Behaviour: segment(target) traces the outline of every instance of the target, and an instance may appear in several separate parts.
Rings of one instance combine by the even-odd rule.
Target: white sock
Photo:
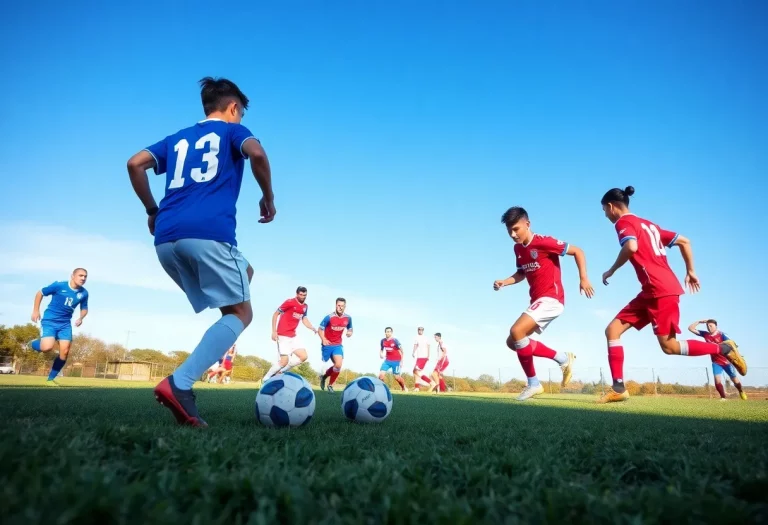
[[[294,367],[297,366],[303,362],[297,355],[293,354],[290,357],[287,365],[281,369],[281,372],[285,373]]]
[[[279,362],[272,366],[264,377],[263,380],[264,381],[268,380],[270,378],[281,369],[281,366]]]
[[[557,352],[554,358],[554,359],[559,365],[563,365],[567,363],[568,360],[566,354],[563,352]]]

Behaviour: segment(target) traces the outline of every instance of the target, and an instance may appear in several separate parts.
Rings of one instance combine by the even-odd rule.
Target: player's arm
[[[603,282],[606,286],[608,283],[608,279],[620,268],[630,260],[632,256],[636,253],[638,248],[637,241],[634,237],[625,241],[622,245],[619,253],[614,263],[609,270],[603,273]]]
[[[152,152],[147,148],[133,155],[128,161],[127,166],[129,176],[133,189],[149,215],[152,215],[151,211],[156,210],[157,205],[150,188],[148,177],[146,171],[153,167],[158,174],[164,172],[164,168],[157,157],[159,152]],[[150,148],[159,149],[158,147],[153,146]]]
[[[317,331],[312,325],[307,316],[305,315],[302,319],[302,324],[310,330],[316,333]]]
[[[350,337],[353,335],[353,331],[352,318],[350,317],[347,318],[349,319],[346,331],[346,337]]]
[[[283,312],[279,307],[273,314],[272,319],[272,340],[275,341],[277,340],[277,325],[278,319]]]
[[[54,282],[38,291],[36,293],[33,305],[32,321],[37,322],[41,319],[40,310],[41,303],[44,296],[52,295],[56,291],[58,283]]]
[[[415,341],[413,346],[412,357],[415,357],[418,346],[418,341]]]
[[[692,323],[688,326],[688,330],[692,333],[697,336],[701,336],[701,333],[699,329],[698,331],[698,325],[705,323],[706,323],[706,320],[700,320]]]
[[[88,313],[88,295],[86,294],[83,298],[79,305],[79,318],[75,322],[75,324],[78,328],[82,323],[82,322]]]
[[[260,203],[262,218],[259,222],[269,222],[273,219],[276,212],[274,206],[274,197],[272,185],[271,168],[265,151],[257,139],[251,136],[245,139],[241,146],[241,151],[250,161],[251,170],[256,181],[262,191],[263,197]]]
[[[385,355],[384,343],[384,339],[383,338],[380,342],[380,359],[383,359]]]
[[[565,251],[565,255],[573,256],[579,273],[580,283],[580,293],[584,293],[589,299],[594,295],[594,290],[588,278],[585,252],[580,248],[571,244],[567,244]]]
[[[329,346],[329,341],[325,338],[325,334],[324,334],[326,326],[330,323],[330,315],[326,315],[326,317],[322,320],[316,333],[319,337],[321,341],[321,344],[325,346]]]
[[[681,255],[686,267],[686,273],[685,282],[691,293],[699,292],[700,287],[700,283],[698,278],[695,273],[692,246],[690,240],[682,235],[671,232],[666,230],[660,229],[660,240],[666,246],[670,248],[676,246],[680,249]]]
[[[516,273],[506,279],[500,280],[495,281],[493,286],[494,290],[498,290],[503,287],[513,285],[525,280],[525,273],[520,267],[516,272]]]

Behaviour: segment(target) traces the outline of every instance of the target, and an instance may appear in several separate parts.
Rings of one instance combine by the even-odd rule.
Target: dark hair
[[[385,331],[388,330],[392,330],[392,327],[387,326],[385,329]]]
[[[507,211],[505,211],[501,218],[501,222],[508,226],[511,226],[521,220],[529,220],[528,213],[524,208],[517,206],[509,208]]]
[[[244,109],[248,109],[249,100],[241,90],[234,83],[227,79],[221,78],[205,77],[199,81],[201,88],[201,98],[204,110],[206,116],[216,111],[223,111],[232,101],[236,100],[240,102]]]
[[[709,319],[705,322],[708,324],[711,323],[716,325],[717,326],[718,324],[716,320],[714,319]]]
[[[624,190],[618,188],[614,188],[605,193],[601,200],[601,205],[605,205],[609,203],[616,203],[620,202],[627,206],[629,205],[629,197],[635,193],[635,189],[631,186],[627,186]]]
[[[299,286],[296,290],[296,293],[305,293],[307,292],[307,288],[303,286]]]
[[[441,337],[441,333],[439,332],[438,332],[433,335],[440,337]]]
[[[88,273],[86,269],[81,267],[77,267],[79,268],[75,268],[72,273],[74,274],[75,273],[80,270],[81,270],[87,274]]]
[[[336,300],[336,302],[341,302],[346,303],[346,300],[342,297],[338,297]]]

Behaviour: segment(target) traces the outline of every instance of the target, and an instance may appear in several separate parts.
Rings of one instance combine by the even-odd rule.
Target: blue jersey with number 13
[[[247,128],[239,124],[233,124],[217,119],[206,119],[167,137],[145,149],[154,157],[156,165],[154,169],[156,174],[166,173],[165,195],[160,203],[155,225],[155,245],[186,238],[213,240],[236,245],[236,204],[241,187],[245,156],[242,148],[245,141],[250,138],[255,138]]]

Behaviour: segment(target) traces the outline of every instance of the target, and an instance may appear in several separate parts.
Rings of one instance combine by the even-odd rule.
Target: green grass
[[[0,383],[1,426],[0,433],[0,491],[4,524],[125,523],[239,524],[244,523],[574,523],[767,523],[768,404],[765,400],[720,402],[699,399],[635,398],[622,405],[598,406],[587,396],[547,396],[527,404],[514,403],[510,396],[395,394],[392,416],[379,426],[348,424],[341,414],[340,395],[317,391],[317,409],[310,426],[296,430],[267,429],[256,424],[253,412],[256,389],[235,385],[199,387],[198,404],[210,427],[204,430],[176,427],[169,412],[155,403],[150,384],[63,378],[61,388],[43,387],[44,378],[2,377]]]

